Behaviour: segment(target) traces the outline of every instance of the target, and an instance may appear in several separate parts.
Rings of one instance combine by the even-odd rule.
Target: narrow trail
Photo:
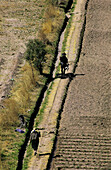
[[[78,65],[74,74],[75,75],[69,86],[65,102],[63,111],[61,114],[60,126],[58,130],[56,149],[53,156],[49,169],[55,170],[58,169],[102,169],[111,170],[111,99],[110,101],[111,91],[110,89],[111,85],[111,81],[110,77],[111,73],[111,60],[110,56],[111,52],[111,45],[110,47],[111,39],[111,26],[110,17],[111,19],[110,7],[111,3],[110,0],[101,0],[101,2],[98,0],[88,0],[87,3],[87,10],[85,31]],[[72,51],[72,46],[70,46],[68,51]],[[73,55],[70,52],[69,55]]]
[[[61,74],[57,74],[55,78],[55,72],[53,73],[53,77],[52,88],[50,89],[50,93],[48,97],[48,103],[44,111],[44,115],[42,120],[38,127],[38,129],[42,129],[41,132],[41,136],[39,145],[37,153],[38,153],[36,157],[32,157],[32,158],[29,162],[29,170],[36,169],[38,170],[47,169],[49,166],[53,152],[54,146],[53,144],[57,143],[56,142],[57,128],[58,130],[59,121],[61,110],[65,100],[65,95],[73,75],[73,72],[79,49],[81,36],[83,28],[82,28],[84,24],[84,19],[85,9],[84,0],[81,0],[75,7],[74,13],[75,13],[73,18],[72,21],[73,24],[71,24],[70,32],[68,36],[67,47],[66,51],[67,55],[68,55],[68,51],[70,43],[72,44],[73,48],[71,52],[72,55],[68,56],[68,60],[69,60],[70,66],[68,71],[65,76],[62,77]],[[57,61],[55,65],[55,69],[56,69],[59,61],[59,57],[61,52],[63,37],[65,27],[64,26],[69,26],[68,23],[67,16],[66,18],[66,25],[62,26],[64,27],[59,43]],[[70,39],[73,35],[74,40]],[[82,5],[83,5],[83,11],[81,11]],[[69,3],[70,5],[71,7],[71,3]],[[81,22],[78,21],[82,20],[81,21]]]
[[[37,114],[39,113],[40,107],[41,107],[43,102],[45,99],[47,93],[47,89],[48,90],[53,79],[53,76],[55,76],[55,72],[56,68],[55,70],[56,64],[54,63],[57,63],[58,65],[59,60],[59,56],[61,52],[61,50],[62,42],[60,42],[60,38],[62,39],[61,41],[63,41],[64,31],[65,28],[67,24],[68,19],[66,16],[62,27],[60,33],[58,41],[58,44],[56,48],[55,55],[55,56],[52,63],[53,63],[51,68],[50,73],[46,82],[44,86],[41,91],[41,92],[37,101],[33,112],[30,118],[28,129],[27,133],[26,134],[25,140],[19,151],[18,159],[17,170],[19,170],[23,168],[24,158],[26,156],[27,148],[29,141],[31,131],[33,128]],[[66,14],[69,9],[70,9],[72,4],[72,0],[69,0],[69,1],[65,10]],[[43,126],[45,126],[45,123],[44,125],[42,124],[42,128],[39,129],[44,129]],[[33,161],[35,162],[35,161],[32,156],[32,163]],[[31,169],[33,169],[33,166],[31,166]],[[44,120],[46,118],[43,118],[43,122]],[[50,126],[49,130],[51,128]],[[37,169],[37,167],[34,168]],[[36,161],[37,162],[37,159]]]

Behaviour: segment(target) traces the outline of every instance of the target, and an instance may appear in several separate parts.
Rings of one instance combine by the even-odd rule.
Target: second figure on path
[[[38,154],[37,153],[37,151],[39,143],[39,137],[41,136],[39,131],[38,131],[34,129],[34,130],[31,131],[30,139],[31,145],[32,143],[32,147],[34,150],[34,155]]]
[[[66,53],[62,53],[62,56],[60,58],[61,72],[62,74],[66,74],[65,73],[66,68],[68,71],[69,66],[67,56],[66,58]]]

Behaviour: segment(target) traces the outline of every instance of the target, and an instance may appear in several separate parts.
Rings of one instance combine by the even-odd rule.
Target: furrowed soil
[[[31,39],[32,39],[37,37],[37,33],[41,25],[43,19],[44,7],[44,0],[42,1],[39,0],[35,1],[31,0],[29,1],[25,0],[23,1],[19,0],[15,1],[5,0],[1,0],[0,3],[0,101],[4,98],[5,98],[8,93],[6,92],[10,91],[8,89],[11,84],[11,79],[13,79],[15,74],[19,62],[19,66],[22,59],[24,51],[25,53],[26,48],[26,44],[30,38]]]
[[[110,0],[89,0],[86,18],[86,24],[81,53],[77,68],[76,69],[74,78],[71,82],[68,90],[67,97],[65,102],[63,111],[61,115],[60,126],[57,138],[57,142],[56,149],[53,159],[51,167],[52,170],[59,169],[102,169],[107,170],[111,169],[111,99],[110,101],[111,91],[110,89],[111,85],[111,81],[110,77],[111,73],[111,57],[110,59],[111,51],[111,24],[110,20],[111,16],[111,4]]]

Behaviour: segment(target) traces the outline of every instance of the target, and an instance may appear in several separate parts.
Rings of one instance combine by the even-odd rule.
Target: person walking
[[[32,147],[34,150],[34,155],[38,154],[37,153],[37,151],[39,143],[39,137],[41,136],[39,131],[38,131],[34,129],[34,130],[31,131],[30,140],[31,145],[32,143]]]
[[[60,59],[61,71],[62,75],[65,74],[65,70],[69,68],[68,60],[66,56],[66,53],[62,53],[62,57],[61,55]]]

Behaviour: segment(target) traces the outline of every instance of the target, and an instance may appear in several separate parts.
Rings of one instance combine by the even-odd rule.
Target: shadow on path
[[[45,153],[43,154],[39,154],[39,156],[51,155],[49,154],[51,153]]]
[[[86,74],[78,74],[69,73],[62,75],[63,74],[58,74],[54,77],[56,78],[52,78],[52,81],[58,78],[64,79],[69,78],[71,80],[75,77],[80,76],[84,76]]]

